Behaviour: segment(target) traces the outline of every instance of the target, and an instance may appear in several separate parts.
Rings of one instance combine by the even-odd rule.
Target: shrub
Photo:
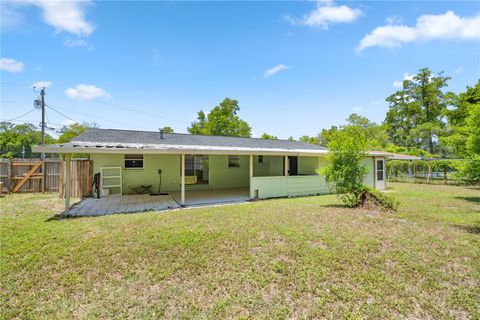
[[[367,170],[360,162],[367,154],[365,138],[357,133],[355,127],[346,127],[344,130],[335,132],[329,144],[329,155],[328,153],[329,164],[325,170],[326,180],[333,191],[337,193],[341,200],[349,207],[357,207],[360,203],[361,195],[364,190],[363,183]]]

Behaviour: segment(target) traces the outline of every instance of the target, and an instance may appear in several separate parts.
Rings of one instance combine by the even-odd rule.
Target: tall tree
[[[387,131],[392,142],[397,145],[409,147],[418,147],[426,149],[431,153],[439,151],[438,145],[440,136],[445,132],[445,125],[444,118],[447,112],[447,107],[453,104],[454,98],[454,93],[443,91],[447,84],[449,77],[444,77],[442,73],[435,74],[427,68],[423,68],[414,76],[412,80],[404,80],[402,89],[389,96],[386,100],[390,104],[385,121],[388,127]]]
[[[9,122],[0,122],[0,157],[5,158],[23,157],[30,158],[39,156],[39,154],[32,153],[31,147],[34,145],[41,145],[41,131],[34,125],[25,123],[16,125]],[[46,133],[45,140],[47,144],[56,142],[54,141],[56,140]]]
[[[463,93],[459,94],[455,104],[455,107],[447,112],[447,115],[450,134],[442,139],[443,142],[450,147],[453,153],[458,156],[467,157],[473,153],[475,153],[476,147],[475,148],[476,142],[479,138],[480,134],[479,132],[480,120],[476,119],[478,116],[478,109],[480,105],[480,79],[474,87],[467,87],[467,90]]]
[[[214,107],[207,115],[202,111],[198,112],[197,121],[193,122],[190,127],[187,128],[188,132],[192,134],[209,135],[226,136],[247,137],[251,137],[251,127],[237,115],[240,109],[237,100],[226,98],[218,105]]]
[[[382,150],[386,148],[388,144],[388,136],[386,130],[386,125],[379,125],[376,123],[371,121],[367,118],[363,116],[353,113],[347,118],[348,126],[356,127],[358,133],[364,136],[367,142],[367,147],[371,150]]]

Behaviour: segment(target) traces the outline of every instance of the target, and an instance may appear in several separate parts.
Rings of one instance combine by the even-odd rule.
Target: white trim
[[[57,153],[80,153],[95,154],[99,153],[104,154],[194,154],[221,155],[247,155],[294,156],[323,156],[328,154],[328,150],[316,149],[292,149],[270,148],[223,147],[211,146],[199,146],[144,144],[130,144],[108,143],[100,142],[96,143],[75,141],[67,144],[62,144],[42,146],[33,146],[32,152]],[[378,151],[370,151],[367,156],[383,156],[388,153]]]

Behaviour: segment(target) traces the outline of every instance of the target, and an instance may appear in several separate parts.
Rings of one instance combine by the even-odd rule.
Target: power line
[[[26,115],[34,111],[36,109],[34,108],[25,113],[21,115],[16,117],[9,120],[4,120],[7,122],[11,122],[20,118],[21,118]]]
[[[28,102],[15,101],[7,100],[0,100],[0,102],[4,103],[8,103],[23,104],[27,104],[31,102]]]
[[[14,120],[12,121],[8,121],[8,122],[19,123],[25,123],[36,124],[34,125],[38,126],[38,120]],[[52,122],[48,122],[49,124],[57,126],[62,127],[65,125],[61,123]],[[8,120],[4,120],[0,119],[0,121],[5,122],[7,122],[7,121]]]
[[[67,119],[68,119],[78,124],[79,124],[81,123],[77,121],[64,114],[52,107],[48,105],[45,105],[49,108],[61,115]]]
[[[105,118],[100,117],[96,116],[90,114],[77,111],[73,110],[70,110],[66,108],[55,106],[55,108],[71,112],[85,116],[95,118],[101,120],[107,121],[113,123],[124,125],[134,128],[131,124],[116,121]]]
[[[190,124],[190,122],[173,118],[167,117],[152,113],[139,110],[134,108],[123,106],[118,105],[106,102],[93,99],[92,98],[91,102],[93,102],[124,110],[136,113],[147,115],[149,116],[163,119],[182,123],[186,124]],[[2,81],[1,84],[10,85],[12,86],[31,87],[31,85],[22,84],[5,82]],[[53,88],[49,88],[50,91],[54,91],[62,94],[65,93],[61,91]]]

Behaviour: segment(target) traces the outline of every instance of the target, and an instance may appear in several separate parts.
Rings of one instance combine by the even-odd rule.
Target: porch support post
[[[253,155],[250,155],[249,158],[249,183],[250,199],[253,199],[254,195],[253,194],[252,186],[253,170]]]
[[[284,159],[284,175],[287,176],[288,176],[288,156],[285,156]]]
[[[181,206],[185,206],[185,154],[181,154]]]
[[[70,202],[71,192],[71,154],[66,154],[65,157],[65,181],[64,179],[65,187],[65,206],[64,215],[67,216],[69,215]]]

